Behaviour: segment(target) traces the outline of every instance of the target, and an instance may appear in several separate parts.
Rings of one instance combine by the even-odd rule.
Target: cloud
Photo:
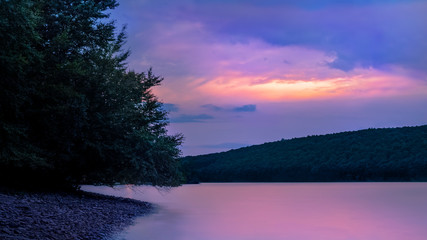
[[[284,1],[274,5],[248,4],[243,7],[237,2],[231,3],[225,8],[216,7],[221,13],[221,18],[216,17],[218,13],[202,7],[194,13],[207,29],[228,38],[243,39],[257,38],[271,44],[278,46],[304,46],[326,52],[334,53],[337,57],[336,63],[329,66],[346,71],[353,70],[356,66],[380,68],[385,65],[396,64],[426,72],[427,70],[425,63],[427,50],[427,33],[424,29],[427,21],[427,3],[420,1],[400,1],[389,4],[382,1],[363,1],[367,4],[356,4],[354,0],[346,4],[341,1],[315,1],[328,4],[315,5],[313,1],[303,1],[297,5]]]
[[[162,106],[165,111],[170,112],[178,112],[179,110],[179,109],[178,105],[169,103],[164,103],[163,106]]]
[[[224,109],[224,108],[211,104],[206,104],[201,106],[203,108],[204,108],[214,111],[223,111]]]
[[[210,104],[206,104],[201,106],[203,108],[205,108],[212,111],[221,112],[255,112],[256,110],[256,105],[254,104],[250,104],[241,106],[233,107],[221,107],[216,105]]]
[[[271,102],[282,102],[300,100],[319,99],[334,99],[338,100],[344,98],[349,97],[362,99],[376,97],[407,95],[423,94],[427,94],[427,83],[418,79],[409,77],[410,72],[400,68],[390,68],[388,72],[371,69],[354,69],[351,74],[346,74],[335,76],[331,74],[330,78],[322,79],[315,79],[303,80],[305,79],[293,80],[283,79],[279,78],[255,84],[252,81],[253,77],[240,74],[228,79],[231,79],[224,82],[223,77],[218,77],[198,89],[208,96],[215,96],[219,99],[240,99],[246,101]]]
[[[193,115],[185,114],[183,114],[176,117],[172,117],[170,120],[171,123],[186,123],[193,122],[191,123],[198,122],[203,122],[206,120],[214,119],[214,117],[210,115],[205,114]]]
[[[385,0],[345,1],[334,0],[324,1],[305,0],[301,1],[251,1],[246,4],[236,0],[226,1],[173,1],[165,0],[166,4],[161,4],[154,1],[145,1],[139,9],[132,1],[123,0],[121,4],[123,9],[121,14],[134,21],[129,21],[129,44],[133,53],[129,61],[132,68],[143,71],[152,66],[155,72],[161,73],[166,79],[155,93],[167,102],[177,103],[180,107],[185,108],[196,103],[200,105],[215,102],[215,106],[219,107],[231,101],[241,104],[250,101],[271,101],[336,97],[345,94],[359,94],[364,98],[367,89],[371,92],[382,92],[376,90],[391,88],[397,89],[395,82],[401,80],[403,84],[414,86],[414,88],[406,88],[408,95],[415,88],[423,89],[427,78],[427,33],[423,24],[427,21],[427,3],[420,1],[394,1],[388,4]],[[225,111],[230,109],[215,109],[213,105],[204,107],[212,111]],[[401,69],[406,75],[395,75],[395,69]],[[372,89],[368,89],[362,85],[367,82]],[[375,79],[381,79],[381,84],[375,84]],[[158,15],[166,16],[158,19]]]
[[[256,105],[250,104],[251,105],[246,105],[238,107],[232,108],[233,112],[255,112],[256,110]]]
[[[147,2],[143,7],[143,12],[130,9],[134,6],[126,1],[120,3],[128,6],[126,10],[134,13],[136,18],[140,18],[141,29],[147,29],[139,33],[139,41],[143,41],[148,44],[139,44],[138,48],[142,45],[149,51],[150,45],[157,42],[168,49],[168,45],[162,44],[167,39],[173,43],[183,37],[189,43],[199,39],[210,44],[217,42],[245,43],[250,39],[257,39],[276,46],[301,46],[329,53],[334,53],[337,57],[336,62],[330,66],[347,72],[357,66],[370,67],[380,67],[384,65],[395,64],[427,72],[425,64],[427,49],[427,32],[425,28],[427,5],[426,1],[416,0],[409,1],[399,0],[392,1],[382,0],[373,0],[351,1],[336,0],[322,1],[315,0],[265,1],[243,1],[239,0],[229,1],[169,1],[158,3],[154,1]],[[208,54],[216,54],[209,51],[201,51],[196,44],[193,51]],[[158,18],[160,14],[167,17]],[[185,51],[180,54],[185,57]],[[193,53],[189,52],[190,56],[194,57]],[[156,31],[161,28],[161,32]]]

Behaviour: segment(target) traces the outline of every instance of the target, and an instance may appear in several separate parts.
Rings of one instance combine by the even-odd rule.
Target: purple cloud
[[[165,37],[175,35],[166,26],[174,26],[175,30],[182,31],[186,26],[182,23],[191,23],[200,25],[199,33],[186,35],[188,41],[195,37],[209,37],[204,33],[209,32],[216,37],[212,41],[240,42],[244,43],[250,39],[258,39],[274,45],[283,46],[303,46],[337,54],[337,59],[329,66],[347,71],[357,66],[379,68],[385,65],[394,64],[427,72],[426,62],[427,48],[427,32],[425,24],[427,20],[427,3],[423,1],[387,1],[383,0],[343,1],[338,0],[324,1],[307,0],[303,1],[202,1],[198,2],[184,1],[145,1],[139,4],[122,1],[123,11],[127,11],[134,18],[139,18],[139,27],[133,26],[128,31],[142,31],[139,40],[151,42],[151,40],[163,42]],[[164,32],[151,31],[157,28],[162,28]],[[141,12],[134,9],[136,5],[140,5]]]
[[[256,110],[256,105],[252,104],[248,105],[246,105],[238,107],[233,108],[232,111],[237,112],[255,112]]]
[[[203,122],[206,120],[214,119],[214,117],[210,115],[205,114],[191,115],[187,114],[183,114],[176,117],[172,117],[170,120],[171,123],[198,123]]]
[[[212,111],[221,112],[255,112],[256,110],[256,106],[255,104],[251,104],[234,107],[222,107],[211,104],[206,104],[201,106],[201,107]]]
[[[165,102],[162,106],[165,111],[170,112],[178,112],[179,110],[179,108],[177,104],[166,103]]]
[[[207,104],[203,105],[200,107],[214,111],[223,111],[224,109],[225,108],[221,107],[211,104]]]

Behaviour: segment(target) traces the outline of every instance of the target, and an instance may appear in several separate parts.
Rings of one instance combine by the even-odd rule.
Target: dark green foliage
[[[29,95],[33,93],[35,82],[27,81],[27,77],[33,74],[36,69],[40,66],[42,60],[41,54],[35,49],[40,42],[40,37],[36,30],[40,23],[40,19],[32,9],[34,5],[32,1],[22,0],[10,1],[0,0],[0,71],[1,75],[0,84],[0,154],[2,166],[21,167],[25,166],[29,168],[46,167],[50,165],[38,154],[42,151],[32,144],[28,140],[26,121],[24,115],[24,110],[31,102]]]
[[[253,181],[257,182],[334,181],[423,181],[427,180],[427,125],[422,126],[386,129],[371,129],[352,132],[348,132],[278,141],[239,149],[221,153],[188,157],[181,159],[189,181],[216,182],[246,182]]]
[[[44,0],[39,1],[25,0],[10,1],[0,0],[1,53],[0,124],[0,180],[12,183],[26,182],[28,175],[33,181],[76,185],[82,183],[112,184],[117,183],[151,183],[157,185],[178,185],[181,178],[178,168],[179,146],[182,140],[182,135],[170,136],[166,133],[167,113],[162,109],[162,105],[152,93],[150,89],[160,84],[163,79],[153,74],[151,70],[146,73],[127,72],[125,62],[130,52],[121,50],[125,40],[124,29],[116,34],[116,27],[105,12],[118,6],[115,0],[97,1],[64,0],[60,1]]]

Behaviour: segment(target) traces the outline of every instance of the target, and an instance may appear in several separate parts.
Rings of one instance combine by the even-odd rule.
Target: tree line
[[[81,183],[100,184],[129,183],[147,183],[158,185],[174,186],[179,184],[182,178],[179,166],[181,135],[168,135],[166,128],[168,122],[167,113],[157,98],[152,92],[152,88],[160,84],[164,80],[150,70],[140,73],[127,70],[126,61],[130,52],[123,49],[126,39],[125,29],[118,29],[107,13],[118,6],[116,0],[56,0],[0,0],[0,68],[1,76],[0,99],[0,180],[2,184],[66,185],[76,186]]]
[[[427,125],[423,126],[396,128],[372,129],[292,139],[261,144],[220,153],[186,157],[181,160],[188,182],[297,182],[340,181],[427,181]]]

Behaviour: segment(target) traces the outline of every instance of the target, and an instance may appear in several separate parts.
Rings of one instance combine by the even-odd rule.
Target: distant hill
[[[181,159],[183,169],[189,182],[286,182],[329,181],[427,181],[427,125],[413,127],[372,129],[290,139],[256,145],[220,153],[185,157]]]

